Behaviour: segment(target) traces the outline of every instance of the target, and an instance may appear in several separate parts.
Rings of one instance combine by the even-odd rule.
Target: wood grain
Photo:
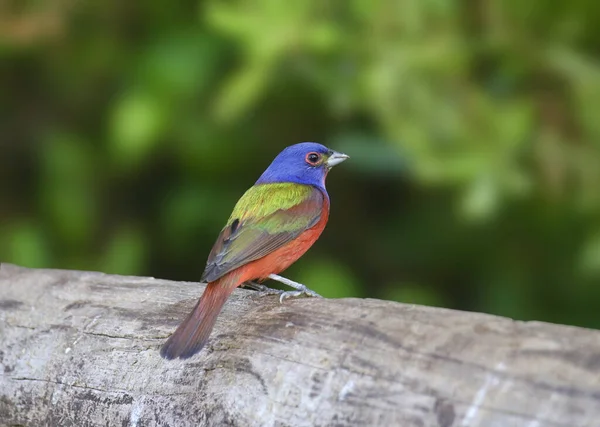
[[[158,356],[159,347],[196,302],[204,287],[200,284],[74,271],[26,269],[3,263],[0,267],[0,425],[15,426],[264,426],[363,426],[440,427],[463,426],[500,427],[600,427],[600,331],[535,322],[519,322],[495,316],[366,299],[298,299],[279,304],[276,296],[260,297],[253,291],[236,290],[226,305],[206,349],[188,361],[166,361]]]

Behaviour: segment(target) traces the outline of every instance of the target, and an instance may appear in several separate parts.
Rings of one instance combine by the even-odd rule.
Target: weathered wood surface
[[[160,358],[157,349],[193,305],[203,289],[200,284],[72,271],[27,269],[5,264],[0,266],[0,426],[195,426],[199,425],[272,426],[394,426],[571,427],[600,426],[600,331],[534,322],[518,322],[494,316],[365,299],[295,299],[280,305],[275,297],[259,297],[251,291],[237,290],[226,305],[207,348],[190,360],[169,362]]]

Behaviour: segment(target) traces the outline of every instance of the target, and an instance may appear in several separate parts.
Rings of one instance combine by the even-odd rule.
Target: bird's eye
[[[320,160],[321,159],[321,155],[318,153],[314,152],[311,152],[306,155],[306,162],[312,165],[316,165]]]

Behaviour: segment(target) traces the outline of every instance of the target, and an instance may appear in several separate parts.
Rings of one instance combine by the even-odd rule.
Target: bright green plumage
[[[237,203],[226,225],[221,232],[209,257],[202,281],[213,281],[240,266],[264,256],[296,238],[300,234],[318,222],[323,208],[324,196],[322,192],[313,186],[291,183],[257,184],[248,190]]]
[[[312,186],[290,183],[274,183],[268,184],[256,185],[247,190],[235,206],[226,226],[230,226],[236,218],[242,223],[249,220],[263,229],[271,231],[291,231],[298,228],[305,228],[311,219],[309,214],[295,218],[289,218],[289,215],[271,215],[278,211],[284,211],[300,204],[310,198],[314,191]]]

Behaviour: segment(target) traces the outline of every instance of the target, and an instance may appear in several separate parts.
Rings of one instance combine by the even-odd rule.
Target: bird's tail
[[[207,285],[203,294],[192,311],[165,343],[160,351],[161,356],[167,359],[188,358],[200,351],[205,345],[214,326],[216,319],[228,297],[236,286],[230,286],[226,283],[222,283],[222,280],[218,280]]]

